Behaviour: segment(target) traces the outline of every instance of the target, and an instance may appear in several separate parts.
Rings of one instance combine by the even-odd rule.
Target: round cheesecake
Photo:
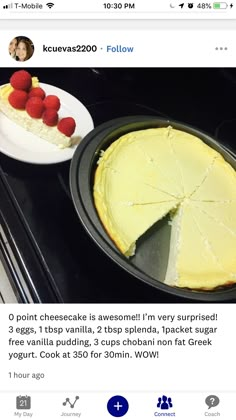
[[[155,224],[168,214],[170,218],[171,234],[168,265],[165,278],[167,284],[174,286],[209,290],[236,282],[236,172],[223,158],[219,153],[194,136],[182,131],[168,127],[137,131],[126,134],[114,142],[100,157],[95,175],[94,188],[94,203],[104,228],[121,252],[128,257],[134,255],[137,240]]]

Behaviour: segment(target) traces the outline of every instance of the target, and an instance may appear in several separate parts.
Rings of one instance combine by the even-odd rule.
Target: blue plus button
[[[128,401],[123,397],[118,395],[111,398],[110,398],[107,404],[107,409],[110,414],[114,417],[120,417],[124,416],[127,412],[129,408],[129,406]]]

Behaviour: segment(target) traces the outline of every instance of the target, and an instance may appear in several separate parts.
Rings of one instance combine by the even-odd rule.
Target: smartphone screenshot
[[[181,420],[233,419],[233,402],[236,398],[234,355],[236,336],[234,321],[236,314],[236,192],[235,98],[236,94],[236,4],[232,2],[194,2],[160,1],[103,2],[99,0],[86,2],[7,2],[0,1],[0,218],[0,371],[0,416],[3,420],[80,418],[86,420],[107,420],[118,417],[130,420],[148,420],[160,418],[177,418]]]

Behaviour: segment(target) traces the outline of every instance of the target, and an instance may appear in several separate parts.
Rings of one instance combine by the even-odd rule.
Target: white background
[[[82,305],[33,305],[22,306],[8,305],[1,307],[2,322],[1,327],[1,347],[0,351],[1,369],[1,377],[5,379],[1,384],[1,391],[17,389],[21,383],[17,380],[10,380],[8,371],[34,371],[37,365],[37,371],[46,373],[46,381],[32,381],[27,383],[30,389],[53,390],[63,390],[66,384],[70,383],[70,389],[81,389],[89,391],[104,390],[155,391],[158,382],[165,389],[204,391],[211,390],[229,391],[235,390],[235,376],[228,373],[234,371],[233,363],[235,351],[235,330],[234,323],[228,320],[235,320],[236,306],[231,304],[198,304],[194,305],[188,304],[172,305],[168,304],[156,305],[98,305],[84,304]],[[32,360],[28,359],[20,361],[16,360],[8,361],[8,351],[12,350],[8,346],[8,338],[13,336],[7,331],[10,325],[21,327],[32,326],[36,328],[44,323],[40,322],[20,321],[16,323],[8,319],[9,313],[20,314],[66,314],[71,313],[90,314],[132,314],[145,313],[157,315],[176,314],[218,314],[218,321],[198,322],[191,323],[162,321],[140,321],[135,324],[142,327],[151,325],[173,327],[181,325],[190,326],[210,326],[218,328],[217,333],[209,335],[191,334],[185,336],[200,339],[212,338],[212,346],[195,346],[187,347],[179,346],[158,348],[160,354],[158,359],[89,359],[70,359],[66,360],[38,359]],[[130,322],[95,322],[85,321],[87,326],[108,325],[125,327],[134,324]],[[119,337],[115,334],[103,334],[94,335],[94,338],[115,339]],[[45,323],[57,327],[64,327],[63,322],[50,322]],[[172,334],[164,338],[185,338],[183,334]],[[84,324],[84,322],[67,322],[68,327]],[[144,338],[144,334],[132,335],[132,338]],[[73,376],[74,369],[78,370],[79,376]],[[33,351],[26,346],[23,351]],[[102,350],[107,350],[110,346],[105,346]],[[27,337],[18,335],[18,339]],[[111,350],[121,351],[115,347]],[[97,351],[101,349],[98,347],[93,348]],[[157,350],[155,347],[147,350]],[[88,372],[92,373],[92,382],[91,376]],[[58,380],[63,377],[63,381]]]
[[[66,67],[125,67],[129,66],[138,67],[228,67],[236,66],[236,55],[235,30],[216,31],[198,30],[187,31],[181,30],[175,31],[171,30],[145,31],[145,37],[141,31],[123,31],[118,33],[114,31],[109,32],[104,30],[94,31],[79,31],[73,30],[64,32],[62,37],[62,31],[44,32],[37,30],[23,31],[18,29],[1,31],[1,37],[4,41],[0,43],[1,66],[6,67],[63,67],[66,62]],[[33,42],[35,47],[35,52],[31,59],[24,63],[17,62],[8,55],[8,45],[13,38],[20,35],[28,36]],[[43,52],[43,45],[56,47],[61,46],[76,46],[79,45],[97,45],[98,51],[94,53]],[[107,52],[107,46],[116,46],[134,47],[134,53]]]
[[[236,15],[234,1],[222,2],[225,8],[220,10],[214,10],[213,5],[214,1],[194,1],[184,2],[183,8],[178,6],[183,2],[175,0],[170,1],[162,0],[140,0],[126,1],[121,0],[117,1],[91,0],[84,2],[73,0],[67,0],[65,3],[60,0],[54,0],[52,9],[47,7],[47,1],[30,2],[23,2],[27,4],[35,3],[43,7],[23,9],[15,6],[15,2],[1,2],[5,5],[8,4],[9,8],[0,10],[0,15],[1,19],[66,19],[97,19],[180,19],[227,19],[233,19]],[[197,6],[203,3],[208,6],[204,8],[198,8]],[[133,5],[134,2],[135,8],[124,6],[129,4]],[[188,7],[188,3],[193,3],[193,9]],[[104,4],[109,4],[105,8]],[[234,5],[231,9],[230,4]]]
[[[6,305],[1,307],[1,341],[0,358],[1,380],[0,391],[4,393],[3,411],[6,419],[12,419],[16,395],[31,395],[34,402],[34,417],[43,412],[47,406],[52,419],[59,418],[63,397],[80,395],[80,403],[78,407],[84,413],[83,417],[91,420],[95,418],[110,418],[106,411],[106,403],[112,395],[122,395],[132,402],[133,408],[125,418],[130,419],[146,419],[153,418],[158,396],[165,394],[171,395],[175,403],[174,410],[180,419],[197,419],[206,417],[205,413],[220,412],[223,419],[230,419],[231,405],[236,396],[234,359],[235,351],[235,330],[234,323],[236,307],[230,304],[163,305],[98,305],[85,304],[81,305]],[[21,339],[29,338],[29,336],[9,333],[9,326],[18,327],[34,327],[36,331],[43,322],[29,321],[9,321],[9,313],[17,316],[37,314],[60,314],[103,315],[128,314],[141,315],[140,321],[134,322],[107,321],[49,322],[44,323],[56,327],[86,325],[95,328],[95,338],[108,340],[118,338],[117,334],[96,334],[96,325],[120,327],[137,326],[176,327],[180,325],[187,327],[217,327],[217,333],[208,335],[194,334],[174,334],[166,336],[170,339],[179,338],[212,339],[212,346],[186,346],[159,347],[159,359],[129,359],[114,358],[110,359],[33,359],[7,361],[9,352],[31,352],[32,348],[7,345],[9,337]],[[218,321],[171,322],[167,321],[141,321],[144,313],[155,315],[179,315],[217,314]],[[9,373],[43,373],[45,378],[37,381],[33,379],[9,379]],[[204,402],[207,395],[218,395],[222,403],[209,412]],[[88,348],[97,351],[110,350],[109,345]],[[54,351],[53,347],[34,348],[35,351]],[[131,339],[144,338],[145,334],[131,334]],[[88,338],[88,334],[81,334],[76,337]],[[71,347],[63,347],[63,351],[71,351]],[[135,350],[150,350],[150,348],[141,347]],[[94,405],[99,414],[95,417]],[[32,338],[40,338],[39,332]],[[47,337],[59,338],[52,334]],[[121,349],[113,347],[114,352]],[[66,338],[64,332],[60,338]],[[119,339],[124,338],[121,332]],[[67,334],[67,339],[72,335]],[[152,346],[151,350],[157,350]]]

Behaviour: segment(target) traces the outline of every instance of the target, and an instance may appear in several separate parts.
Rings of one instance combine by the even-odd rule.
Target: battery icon
[[[227,3],[223,2],[214,2],[213,5],[213,9],[226,9],[228,7]]]

